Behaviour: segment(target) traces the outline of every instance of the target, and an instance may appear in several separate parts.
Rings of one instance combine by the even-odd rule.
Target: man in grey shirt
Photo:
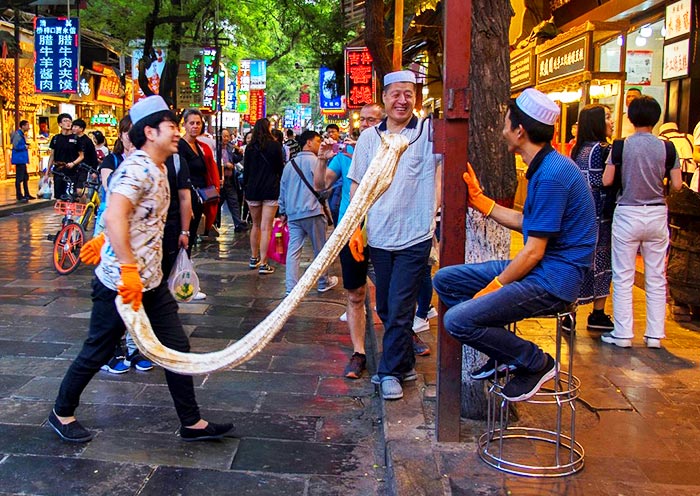
[[[409,147],[400,158],[395,176],[390,187],[370,209],[367,215],[366,229],[370,254],[376,273],[376,292],[377,312],[384,326],[383,350],[376,377],[372,381],[380,384],[382,396],[386,400],[399,399],[403,396],[401,382],[415,380],[412,324],[419,286],[427,264],[434,231],[436,208],[439,204],[440,156],[433,154],[428,121],[420,122],[413,114],[416,92],[415,75],[410,71],[398,71],[385,75],[382,97],[387,117],[377,126],[361,134],[356,146],[348,176],[353,182],[351,189],[352,195],[372,160],[381,141],[381,133],[401,133],[409,140]]]

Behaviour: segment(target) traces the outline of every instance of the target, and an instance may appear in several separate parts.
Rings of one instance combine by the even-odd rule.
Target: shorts
[[[247,204],[251,207],[267,206],[272,207],[277,207],[278,205],[278,200],[266,200],[260,201],[246,200]]]
[[[352,290],[357,289],[366,284],[369,260],[369,251],[366,246],[363,252],[365,259],[361,262],[356,261],[352,255],[347,243],[341,250],[339,256],[341,264],[343,283],[343,287],[347,290]]]

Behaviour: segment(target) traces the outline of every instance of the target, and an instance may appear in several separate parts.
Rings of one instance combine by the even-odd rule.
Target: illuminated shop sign
[[[320,104],[321,110],[329,110],[342,111],[342,106],[341,95],[338,94],[336,74],[334,70],[325,67],[321,67],[319,73],[319,84]]]
[[[373,69],[373,61],[368,49],[365,47],[351,47],[345,49],[346,92],[346,104],[348,109],[357,109],[361,108],[365,105],[373,102],[376,88],[376,80]]]
[[[74,94],[78,92],[79,86],[79,18],[50,18],[36,17],[34,21],[34,27],[35,93],[63,93]]]
[[[535,74],[534,70],[535,64],[535,60],[534,49],[529,49],[524,53],[511,58],[510,65],[510,71],[511,91],[515,91],[535,85]]]
[[[219,76],[216,70],[216,63],[217,53],[215,48],[203,48],[201,52],[202,92],[202,107],[216,111],[218,107],[217,92],[218,80]]]

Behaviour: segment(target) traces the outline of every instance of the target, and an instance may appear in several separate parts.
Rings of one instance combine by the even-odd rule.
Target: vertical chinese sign
[[[266,60],[250,60],[250,82],[249,105],[249,121],[252,126],[258,120],[266,117]]]
[[[215,48],[203,48],[201,52],[202,68],[202,107],[216,111],[218,108],[216,95],[218,84],[218,73],[216,69],[216,62],[217,54]]]
[[[73,94],[78,92],[79,72],[79,18],[46,18],[38,17],[34,19],[35,43],[34,59],[35,63],[35,93],[66,93]]]
[[[373,103],[376,90],[376,80],[374,76],[372,60],[369,50],[365,47],[350,47],[345,49],[346,92],[346,105],[348,109],[358,109],[369,103]]]
[[[237,111],[241,114],[248,114],[248,94],[250,90],[250,60],[241,60],[238,70],[237,79],[238,84],[237,103]]]

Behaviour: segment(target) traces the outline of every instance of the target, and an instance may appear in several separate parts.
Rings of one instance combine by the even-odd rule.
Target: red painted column
[[[469,83],[472,0],[445,0],[444,31],[444,62],[443,119],[436,122],[435,149],[444,156],[442,186],[442,199],[440,265],[446,266],[464,263],[465,258],[467,189],[462,177],[467,160],[470,108]],[[441,302],[438,329],[437,417],[436,426],[437,440],[443,442],[459,442],[460,424],[461,368],[461,345],[444,330],[442,319],[445,309]]]

